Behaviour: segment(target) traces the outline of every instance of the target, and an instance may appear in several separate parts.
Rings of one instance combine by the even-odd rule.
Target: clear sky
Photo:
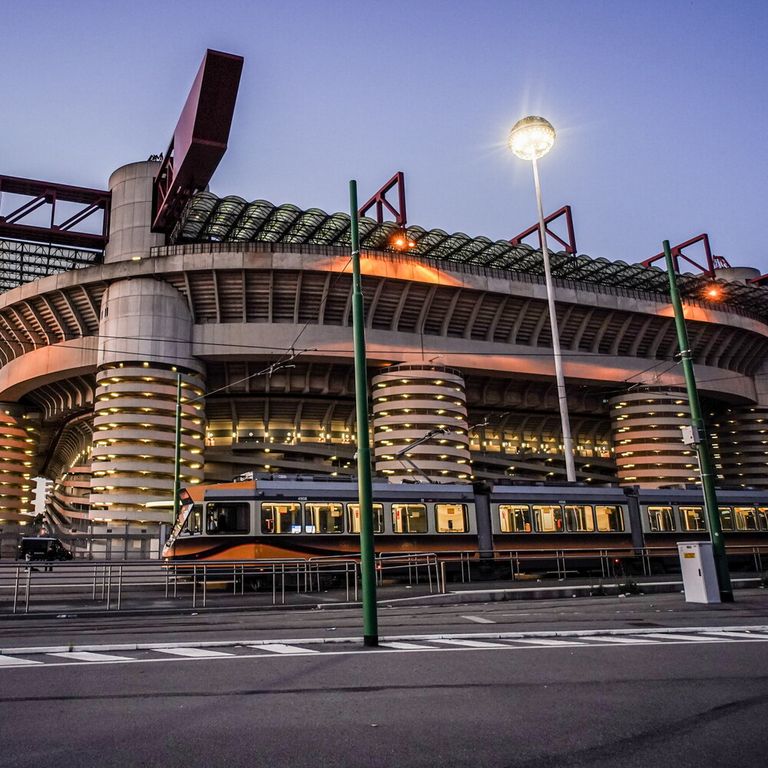
[[[0,28],[0,173],[103,188],[115,167],[165,150],[206,47],[244,55],[245,65],[228,151],[211,184],[212,192],[334,211],[348,209],[348,179],[357,178],[363,200],[399,170],[406,172],[409,224],[508,239],[536,221],[530,166],[511,155],[504,145],[510,126],[525,113],[543,114],[557,127],[558,143],[541,164],[545,213],[572,204],[579,252],[634,263],[658,252],[665,237],[675,243],[707,231],[714,251],[736,265],[753,265],[768,273],[766,234],[768,99],[768,3],[755,0],[609,0],[441,0],[191,0],[172,2],[137,0],[4,0]]]

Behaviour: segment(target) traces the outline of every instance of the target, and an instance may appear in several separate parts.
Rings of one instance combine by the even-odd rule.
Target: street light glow
[[[516,123],[510,131],[508,142],[509,147],[517,157],[526,160],[539,159],[548,153],[554,144],[556,134],[553,126],[544,118],[537,116],[529,116],[523,118]]]

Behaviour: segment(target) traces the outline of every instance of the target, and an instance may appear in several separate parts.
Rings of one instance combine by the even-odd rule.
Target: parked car
[[[54,537],[24,537],[18,546],[16,557],[17,560],[38,561],[72,560],[74,555],[64,546],[60,540]]]

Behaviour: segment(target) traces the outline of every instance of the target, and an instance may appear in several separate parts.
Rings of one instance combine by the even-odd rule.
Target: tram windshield
[[[179,497],[180,505],[178,516],[165,545],[167,547],[172,547],[176,540],[183,530],[189,533],[196,532],[187,525],[192,511],[195,506],[193,500],[183,489]]]

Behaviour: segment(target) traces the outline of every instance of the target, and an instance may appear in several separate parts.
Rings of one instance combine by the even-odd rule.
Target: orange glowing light
[[[390,247],[396,250],[403,251],[414,248],[416,247],[416,243],[408,237],[406,233],[401,231],[402,232],[395,233],[390,239]]]
[[[722,297],[722,291],[720,287],[716,285],[711,285],[706,289],[705,294],[708,299],[713,300],[720,300]]]

